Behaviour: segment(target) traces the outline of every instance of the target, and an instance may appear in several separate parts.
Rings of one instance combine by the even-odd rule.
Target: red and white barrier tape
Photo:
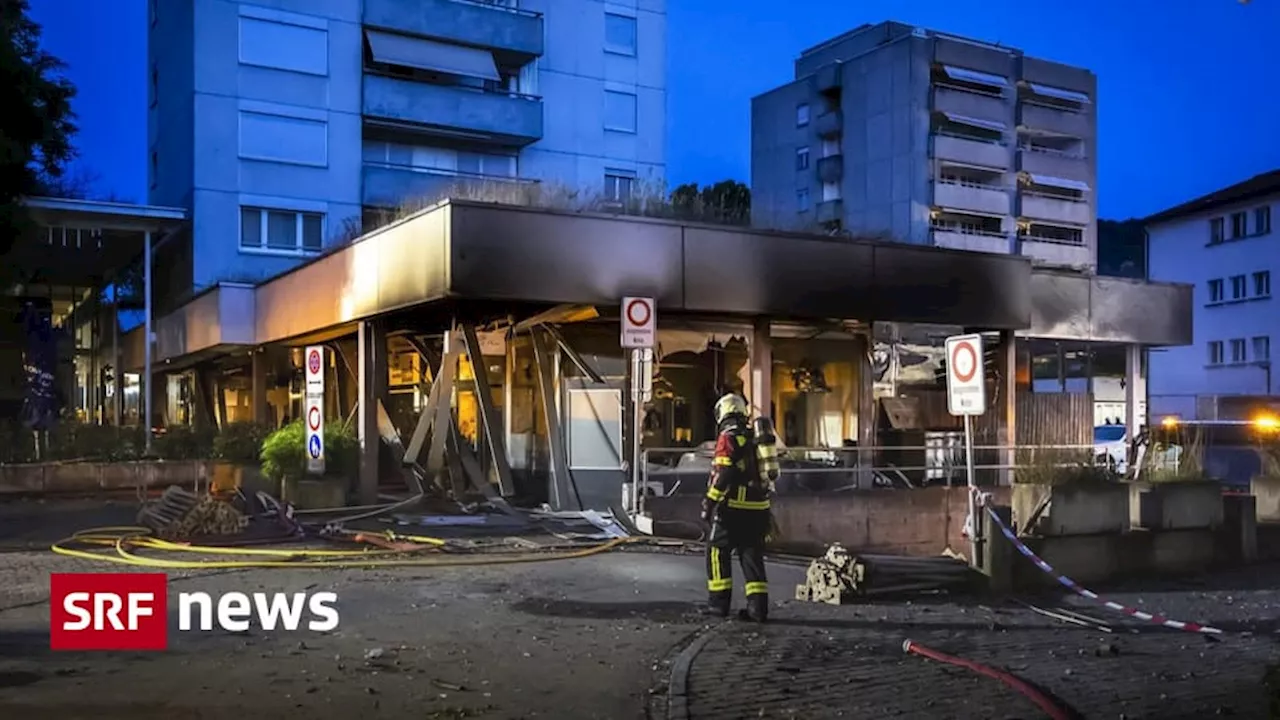
[[[1173,620],[1157,614],[1152,614],[1105,599],[1058,572],[1027,547],[990,507],[983,503],[982,507],[994,524],[1019,552],[1041,570],[1049,575],[1059,583],[1078,595],[1101,605],[1111,610],[1123,613],[1132,617],[1182,631],[1207,634],[1222,634],[1223,630],[1197,623]]]

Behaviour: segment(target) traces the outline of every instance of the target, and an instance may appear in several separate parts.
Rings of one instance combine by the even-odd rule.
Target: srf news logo
[[[52,650],[121,650],[128,651],[165,650],[168,646],[168,577],[162,573],[56,573],[50,575],[50,646]],[[304,614],[309,615],[304,627],[313,632],[326,632],[336,629],[339,623],[335,593],[224,593],[215,598],[204,592],[178,592],[178,623],[180,631],[221,629],[230,632],[246,632],[256,623],[264,630],[295,631],[303,627]]]

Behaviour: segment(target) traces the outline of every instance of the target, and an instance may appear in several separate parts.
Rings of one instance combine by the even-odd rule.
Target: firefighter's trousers
[[[764,619],[768,606],[768,589],[764,558],[765,544],[770,525],[770,513],[766,510],[749,510],[737,509],[721,506],[713,519],[707,546],[707,564],[709,603],[713,609],[727,613],[731,604],[733,586],[732,575],[732,553],[737,552],[743,573],[748,612],[757,619]]]

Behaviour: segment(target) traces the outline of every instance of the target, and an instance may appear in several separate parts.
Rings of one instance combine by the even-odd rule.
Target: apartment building
[[[802,52],[795,62],[794,81],[752,99],[752,164],[753,220],[776,228],[881,234],[900,242],[1028,256],[1041,264],[1091,270],[1096,267],[1096,78],[1090,71],[1028,56],[1016,49],[894,22],[866,25]]]
[[[663,183],[665,172],[665,0],[149,0],[149,202],[191,210],[191,232],[164,242],[157,252],[158,297],[177,299],[224,281],[258,281],[296,265],[362,228],[408,197],[429,195],[462,179],[501,183],[554,183],[622,198],[641,182]]]
[[[1280,313],[1272,298],[1272,281],[1280,272],[1280,240],[1273,228],[1273,218],[1280,210],[1280,169],[1205,195],[1152,216],[1146,220],[1150,279],[1193,284],[1193,345],[1152,350],[1149,358],[1152,412],[1213,420],[1231,415],[1232,400],[1275,395],[1280,384],[1272,375],[1272,340],[1280,336]]]

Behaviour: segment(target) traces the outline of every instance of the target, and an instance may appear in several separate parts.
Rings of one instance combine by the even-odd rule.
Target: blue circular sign
[[[318,434],[314,434],[309,437],[308,447],[310,455],[313,459],[320,459],[322,450],[321,439]]]

